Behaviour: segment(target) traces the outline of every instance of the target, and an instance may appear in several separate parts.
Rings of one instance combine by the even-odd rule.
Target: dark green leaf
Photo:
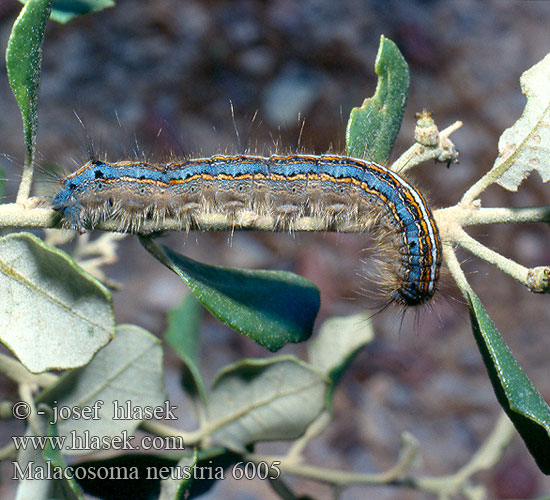
[[[93,497],[105,500],[122,499],[157,499],[160,492],[160,471],[175,466],[179,459],[175,457],[160,456],[149,454],[128,454],[117,456],[118,457],[81,462],[74,465],[82,470],[78,478],[78,482],[85,492]],[[118,480],[116,476],[104,479],[94,478],[90,472],[99,470],[101,468],[111,469],[122,471]],[[122,474],[128,474],[126,479]]]
[[[200,263],[178,254],[165,247],[159,248],[151,238],[141,236],[140,240],[146,249],[161,262],[176,273],[184,280],[201,303],[216,317],[239,332],[247,336],[271,351],[276,351],[289,342],[303,342],[311,336],[314,321],[320,306],[319,290],[309,281],[295,274],[283,271],[251,270],[211,266]]]
[[[82,462],[77,465],[85,470],[97,470],[101,467],[108,468],[114,467],[134,474],[139,478],[135,480],[121,479],[91,480],[89,474],[83,473],[78,481],[86,493],[105,500],[146,498],[157,499],[160,492],[161,476],[166,474],[167,468],[177,467],[180,457],[168,457],[165,453],[161,456],[148,454],[139,455],[135,454],[126,454],[119,457]],[[208,491],[216,482],[223,470],[241,460],[240,456],[221,448],[213,448],[198,452],[198,462],[196,466],[202,476],[194,477],[190,487],[189,499],[196,498]]]
[[[175,471],[176,473],[171,477],[161,481],[161,490],[159,500],[187,500],[193,480],[193,470],[197,463],[198,458],[196,449],[193,449],[192,454],[183,456],[176,466]]]
[[[366,98],[361,107],[352,109],[347,125],[346,134],[346,146],[347,154],[359,158],[365,158],[382,163],[386,163],[390,155],[401,125],[403,114],[407,103],[409,87],[409,75],[408,66],[396,45],[382,35],[375,64],[375,69],[378,79],[376,91],[372,98]]]
[[[475,293],[469,292],[470,313],[474,335],[481,353],[496,395],[499,402],[516,428],[542,472],[550,475],[550,408],[525,374],[509,349]]]
[[[60,23],[66,23],[76,17],[87,14],[100,11],[106,8],[113,7],[115,4],[114,0],[55,0],[51,17],[54,20]]]
[[[49,18],[52,7],[52,0],[29,0],[22,9],[13,26],[6,52],[6,64],[9,81],[22,115],[27,155],[26,164],[31,164],[34,157],[35,145],[38,122],[38,94],[40,82],[43,43],[45,27]]]
[[[64,24],[76,17],[102,10],[109,7],[113,7],[115,4],[114,0],[54,0],[51,15],[51,19]],[[26,3],[28,0],[18,0],[22,3]]]
[[[71,475],[67,474],[64,478],[56,481],[57,485],[62,491],[62,498],[65,500],[84,500],[84,496],[82,491],[74,477],[70,478]],[[52,467],[58,470],[63,470],[68,466],[59,448],[52,446],[52,441],[49,441],[42,454],[44,459],[50,462]],[[43,406],[41,408],[46,414],[46,418],[48,422],[48,436],[55,438],[57,436],[56,425],[52,423],[53,419],[53,412],[49,407]]]
[[[186,383],[186,389],[193,395],[197,393],[203,404],[206,405],[206,391],[202,375],[199,366],[199,331],[200,315],[202,307],[193,294],[190,294],[185,297],[180,306],[170,311],[168,315],[168,328],[165,334],[165,339],[179,355],[184,362],[193,380],[194,388]]]

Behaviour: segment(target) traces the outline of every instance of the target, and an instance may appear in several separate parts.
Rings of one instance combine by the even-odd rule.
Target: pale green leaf
[[[344,317],[333,317],[324,322],[317,337],[309,345],[309,360],[312,365],[332,378],[335,383],[347,367],[359,350],[374,339],[374,334],[368,314],[361,313],[352,316]]]
[[[31,372],[41,372],[53,368],[62,369],[78,367],[88,363],[95,353],[109,341],[114,331],[114,320],[111,295],[99,282],[87,274],[66,253],[47,245],[34,235],[27,233],[19,233],[0,238],[0,339],[21,361]]]
[[[211,391],[208,412],[210,421],[209,426],[222,422],[226,424],[213,434],[216,441],[231,449],[243,451],[245,445],[258,441],[294,439],[300,437],[325,407],[325,397],[329,382],[322,374],[307,364],[292,356],[283,356],[266,360],[243,360],[225,368],[218,376]]]
[[[521,117],[513,126],[504,131],[498,143],[499,154],[493,167],[495,173],[501,173],[496,182],[510,191],[516,191],[523,180],[534,170],[538,171],[543,181],[547,183],[550,179],[550,53],[545,58],[523,74],[520,80],[522,91],[527,96],[527,104]]]
[[[47,464],[42,455],[42,450],[28,445],[27,448],[19,451],[17,457],[17,461],[10,465],[12,476],[19,480],[15,500],[52,500],[53,481],[46,479]],[[29,426],[24,437],[30,437],[34,435]],[[44,432],[46,427],[44,425]]]
[[[90,408],[91,418],[81,419],[75,415],[57,422],[57,431],[59,436],[66,436],[66,447],[62,450],[64,454],[75,455],[90,453],[93,449],[75,449],[80,442],[73,442],[73,437],[84,438],[86,431],[90,436],[103,437],[113,437],[122,436],[124,431],[130,436],[142,421],[139,410],[148,407],[163,407],[167,398],[163,380],[162,349],[160,340],[145,330],[134,325],[122,325],[117,327],[114,339],[98,353],[88,365],[64,376],[52,387],[40,395],[39,401],[58,409],[62,407],[77,408]]]

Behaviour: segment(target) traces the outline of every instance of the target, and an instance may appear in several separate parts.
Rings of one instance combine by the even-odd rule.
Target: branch
[[[550,223],[550,206],[544,206],[542,207],[516,208],[479,208],[472,213],[464,225],[488,224],[501,223],[538,223],[536,222]]]
[[[55,375],[50,373],[33,374],[28,370],[18,361],[13,358],[2,353],[0,353],[0,372],[20,384],[35,384],[41,387],[45,387],[55,382],[59,378]]]
[[[25,204],[29,197],[31,190],[34,169],[33,165],[34,161],[34,150],[32,153],[27,150],[24,163],[22,176],[17,195],[16,200],[19,205]]]
[[[390,485],[400,487],[405,487],[436,494],[441,498],[447,498],[451,495],[459,493],[468,488],[470,479],[474,474],[494,466],[502,457],[510,441],[515,434],[515,429],[506,415],[502,412],[492,432],[468,462],[454,474],[440,477],[426,476],[413,477],[404,473],[416,454],[418,445],[415,439],[404,437],[406,441],[397,464],[385,472],[376,474],[352,473],[308,465],[289,462],[287,457],[261,455],[252,453],[244,456],[245,459],[256,463],[265,462],[269,463],[279,462],[278,466],[283,472],[340,487],[347,487],[353,485]]]
[[[478,198],[481,193],[503,175],[517,160],[517,154],[521,147],[517,147],[514,153],[507,156],[504,160],[499,163],[495,163],[492,168],[473,185],[466,191],[462,198],[461,202],[465,203],[469,203]],[[525,138],[522,142],[522,146],[525,147]]]
[[[19,390],[19,396],[21,400],[27,403],[30,409],[29,414],[27,420],[35,436],[41,435],[41,431],[42,425],[37,413],[36,407],[33,396],[32,391],[31,385],[25,383],[21,383],[18,388]]]
[[[293,443],[287,454],[287,459],[290,461],[299,462],[301,458],[303,450],[305,449],[310,440],[318,435],[327,427],[331,420],[331,415],[329,411],[325,410],[311,423],[302,436]]]
[[[62,228],[59,213],[50,208],[36,207],[42,200],[32,197],[29,201],[30,208],[26,208],[15,203],[0,205],[0,228]],[[234,221],[229,220],[226,213],[214,213],[204,214],[198,218],[196,224],[191,225],[189,230],[220,231],[240,229],[245,230],[268,231],[288,231],[288,229],[281,228],[276,217],[261,216],[249,210],[238,213]],[[152,220],[147,220],[140,224],[139,233],[144,234],[165,231],[179,231],[183,230],[181,221],[177,219],[166,219],[160,222]],[[291,231],[326,231],[327,229],[322,221],[312,217],[300,217],[292,225]],[[119,232],[126,232],[118,220],[105,220],[95,226],[93,230],[99,230]],[[336,228],[330,228],[329,231],[350,232],[363,232],[365,228],[353,223],[343,222]]]
[[[200,443],[204,436],[204,433],[199,430],[197,431],[187,432],[181,431],[165,424],[151,420],[145,420],[140,424],[140,428],[145,431],[158,436],[167,437],[181,437],[185,446],[194,446]]]
[[[458,244],[480,258],[494,265],[524,285],[533,293],[550,293],[550,266],[543,266],[528,268],[486,247],[464,231],[463,227],[476,224],[488,223],[509,222],[516,215],[518,217],[514,222],[523,222],[546,221],[550,216],[550,207],[510,209],[502,208],[495,208],[481,209],[478,201],[469,204],[461,203],[453,207],[438,210],[434,213],[441,235],[441,239],[445,242],[447,247],[453,244]]]
[[[452,276],[462,292],[464,297],[468,300],[469,298],[469,293],[474,291],[469,284],[456,256],[454,249],[447,247],[443,255],[444,260]]]
[[[466,464],[454,474],[440,477],[423,477],[416,480],[416,486],[421,490],[438,494],[440,498],[449,498],[451,495],[456,494],[468,487],[468,482],[473,475],[479,472],[490,468],[497,464],[504,454],[511,440],[515,434],[515,428],[504,412],[501,412],[500,416],[490,435],[478,450]]]
[[[511,259],[507,258],[483,245],[460,228],[453,231],[453,241],[480,258],[494,265],[527,287],[531,292],[538,293],[545,293],[550,292],[550,267],[543,266],[532,268],[528,268],[518,263]]]
[[[502,223],[550,223],[550,206],[518,208],[481,208],[479,201],[475,201],[471,203],[465,203],[461,202],[455,206],[434,210],[434,216],[438,221],[438,225],[444,225],[450,222],[456,223],[462,227],[474,225]]]
[[[0,448],[0,462],[4,460],[10,459],[14,459],[17,455],[18,451],[13,443],[4,446],[4,447]]]
[[[450,141],[449,136],[464,124],[460,121],[456,122],[442,131],[440,133],[430,116],[428,125],[420,123],[427,118],[423,114],[417,122],[417,126],[415,130],[415,136],[416,142],[392,164],[391,170],[400,174],[421,163],[434,159],[441,162],[446,162],[450,163],[457,160],[458,154],[453,143]]]

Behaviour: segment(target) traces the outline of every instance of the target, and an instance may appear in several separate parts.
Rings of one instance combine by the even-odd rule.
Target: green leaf
[[[78,481],[86,493],[105,500],[146,498],[157,499],[160,493],[161,479],[172,473],[169,469],[177,466],[181,452],[177,458],[163,453],[162,455],[144,454],[126,454],[111,458],[79,462],[78,467],[83,469],[82,478]],[[240,456],[219,447],[204,450],[197,453],[198,459],[196,466],[197,473],[190,485],[189,499],[196,498],[208,491],[214,486],[224,470],[242,459]],[[128,480],[123,478],[110,480],[90,479],[89,471],[96,471],[100,468],[104,468],[127,471],[128,475],[132,474],[135,479]],[[223,477],[228,477],[226,472]]]
[[[224,368],[218,375],[210,393],[208,412],[210,419],[209,426],[221,426],[213,435],[215,441],[233,450],[242,451],[246,445],[258,441],[294,439],[302,435],[308,427],[324,409],[326,391],[329,386],[329,380],[311,366],[292,356],[283,356],[266,360],[244,360]]]
[[[106,8],[113,7],[115,4],[114,0],[54,0],[53,5],[53,9],[51,13],[51,19],[60,23],[64,24],[76,17],[91,13],[97,12]],[[27,0],[18,0],[22,3],[26,3]]]
[[[193,480],[193,469],[197,464],[198,457],[196,448],[191,455],[184,455],[177,465],[175,469],[177,473],[176,477],[182,477],[181,480],[171,478],[162,480],[161,483],[161,490],[159,500],[187,500],[189,491]],[[187,471],[189,471],[189,477],[187,477]]]
[[[168,315],[168,328],[165,334],[165,339],[178,354],[185,364],[191,376],[193,384],[186,384],[184,388],[193,396],[198,395],[203,405],[206,405],[207,396],[204,382],[199,365],[199,326],[202,307],[200,303],[192,293],[185,297],[180,306],[171,310]]]
[[[129,401],[130,407],[139,410],[147,407],[154,408],[162,406],[167,398],[163,378],[162,347],[159,339],[145,330],[134,325],[122,325],[117,327],[114,339],[96,355],[92,361],[86,366],[62,376],[56,384],[40,394],[38,400],[58,409],[62,407],[87,409],[87,418],[82,418],[75,414],[57,422],[57,430],[60,436],[66,436],[66,447],[64,453],[70,455],[78,455],[94,452],[94,445],[89,439],[90,449],[86,448],[85,434],[97,437],[118,438],[126,433],[130,437],[143,420],[140,415],[126,410]]]
[[[478,298],[473,292],[469,292],[469,306],[474,336],[480,350],[498,401],[516,428],[536,462],[542,472],[550,475],[550,408],[525,374],[509,349]]]
[[[85,492],[95,498],[107,500],[120,499],[157,499],[160,492],[160,482],[161,471],[175,466],[179,462],[177,458],[162,455],[125,453],[116,457],[79,462],[78,467],[83,471],[79,476],[78,482]],[[108,479],[93,478],[91,473],[103,469],[121,471],[121,477],[124,472],[127,477]]]
[[[59,490],[64,500],[84,500],[84,496],[83,493],[74,477],[70,478],[70,475],[64,475],[63,479],[56,480],[56,485]],[[49,461],[53,469],[60,471],[64,470],[68,466],[60,450],[60,449],[52,446],[52,441],[48,441],[48,443],[44,449],[42,455],[45,460]],[[53,422],[53,411],[48,407],[46,413],[46,418],[48,422],[48,436],[55,438],[57,435],[56,426]]]
[[[47,245],[34,235],[27,233],[19,233],[0,238],[0,339],[21,361],[31,372],[41,372],[53,368],[62,369],[78,367],[88,363],[95,353],[111,339],[114,331],[114,320],[111,295],[99,282],[87,274],[66,253]]]
[[[311,364],[331,378],[333,382],[333,386],[330,392],[331,396],[338,381],[355,356],[363,347],[374,339],[374,332],[368,315],[363,313],[345,317],[333,317],[324,322],[317,337],[308,345],[309,359]]]
[[[302,342],[310,337],[315,319],[320,306],[320,291],[309,281],[295,274],[283,271],[251,270],[211,266],[197,262],[174,252],[165,246],[160,247],[150,238],[140,236],[140,241],[147,250],[161,262],[176,273],[184,280],[201,303],[216,317],[237,331],[249,337],[259,344],[271,351],[276,351],[289,342]]]
[[[38,97],[40,81],[43,43],[45,27],[49,18],[52,7],[52,0],[29,0],[22,9],[13,26],[6,52],[6,64],[9,81],[22,115],[27,155],[27,164],[31,164],[34,157],[38,120]]]
[[[346,134],[346,150],[349,155],[358,158],[365,158],[381,163],[386,163],[390,155],[401,125],[403,114],[407,103],[409,88],[409,75],[408,66],[398,48],[393,42],[382,35],[375,63],[375,70],[378,77],[378,81],[375,93],[372,98],[365,99],[362,106],[352,109],[347,125]]]
[[[521,117],[513,126],[504,131],[498,142],[499,155],[496,160],[492,170],[496,174],[500,174],[495,181],[507,190],[516,191],[521,183],[529,174],[533,170],[537,170],[544,182],[548,182],[550,178],[550,87],[549,83],[550,67],[550,53],[544,59],[522,74],[520,80],[522,91],[527,96],[527,104]]]
[[[13,477],[19,479],[16,496],[16,500],[22,499],[43,500],[56,500],[57,497],[53,497],[54,481],[47,479],[47,465],[42,455],[42,450],[37,447],[27,446],[27,448],[19,450],[17,457],[17,461],[10,464],[13,471]],[[30,437],[35,436],[30,426],[25,433],[25,437]],[[47,426],[43,425],[43,431],[45,432]]]
[[[26,448],[21,447],[17,457],[17,462],[12,463],[13,477],[19,480],[16,496],[16,500],[30,499],[35,500],[83,500],[83,495],[77,483],[66,478],[62,474],[66,464],[59,450],[54,450],[50,443],[46,445],[45,451],[36,443],[27,443]],[[37,438],[41,440],[48,436],[55,437],[55,427],[52,428],[48,422],[52,421],[51,409],[46,407],[40,407],[40,413],[36,416],[34,426],[38,430],[36,435],[29,425],[24,438]],[[53,462],[49,465],[46,460]]]

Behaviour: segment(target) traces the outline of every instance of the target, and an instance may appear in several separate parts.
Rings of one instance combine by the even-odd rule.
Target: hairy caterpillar
[[[439,233],[431,210],[422,194],[398,175],[377,163],[343,156],[294,154],[286,156],[217,155],[207,158],[191,159],[159,165],[130,161],[110,163],[93,159],[64,179],[62,187],[52,199],[52,206],[61,213],[64,225],[83,231],[111,217],[121,221],[121,230],[139,231],[142,222],[149,219],[161,221],[168,217],[181,221],[181,229],[189,229],[200,213],[227,213],[228,220],[245,210],[261,215],[272,215],[278,227],[291,227],[298,218],[308,216],[320,219],[324,228],[337,228],[340,223],[352,221],[367,229],[375,226],[381,230],[381,240],[390,251],[384,252],[383,263],[389,274],[385,284],[393,301],[406,305],[416,305],[426,302],[434,295],[439,277],[442,251]]]

